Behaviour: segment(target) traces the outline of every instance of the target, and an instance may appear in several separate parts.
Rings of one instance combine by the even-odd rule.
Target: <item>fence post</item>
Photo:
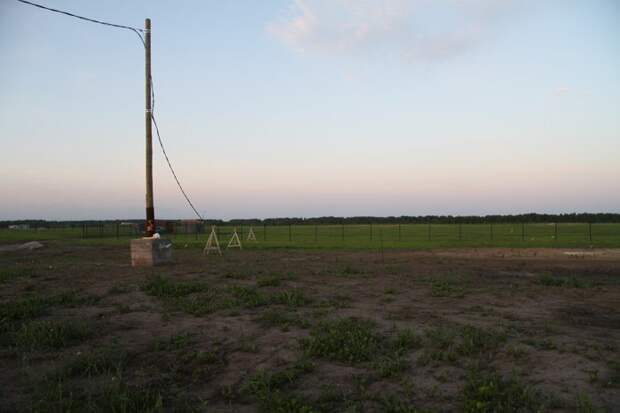
[[[591,243],[592,241],[592,224],[590,221],[588,224],[589,240]]]
[[[383,238],[383,227],[380,227],[379,235],[380,237],[380,246],[382,261],[384,261],[384,255]]]

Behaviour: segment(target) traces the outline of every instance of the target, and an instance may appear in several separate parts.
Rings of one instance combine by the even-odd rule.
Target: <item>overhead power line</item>
[[[144,45],[144,40],[141,33],[145,32],[143,29],[130,26],[111,23],[78,15],[69,12],[56,9],[45,6],[25,0],[16,0],[19,2],[49,11],[61,14],[93,23],[95,23],[107,26],[130,30],[137,34],[140,38]]]
[[[158,139],[159,144],[166,161],[173,176],[182,194],[191,208],[198,218],[202,221],[204,220],[197,210],[194,206],[189,197],[186,193],[179,180],[173,168],[169,158],[164,147],[157,122],[153,113],[151,113],[152,121],[155,128]]]
[[[149,80],[151,84],[151,99],[152,103],[151,114],[151,119],[156,131],[158,142],[170,170],[180,191],[193,211],[202,222],[203,218],[194,206],[182,185],[173,167],[165,149],[160,133],[159,128],[154,115],[155,107],[155,99],[154,84],[151,76]],[[143,46],[147,47],[143,36],[144,31],[143,29],[130,26],[111,23],[74,14],[69,12],[48,7],[39,4],[24,0],[17,0],[18,2],[32,6],[52,12],[61,14],[89,22],[122,29],[130,30],[137,34]]]

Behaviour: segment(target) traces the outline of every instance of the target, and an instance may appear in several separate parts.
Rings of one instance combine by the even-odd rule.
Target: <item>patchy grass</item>
[[[153,343],[153,351],[173,351],[183,349],[191,344],[192,333],[178,333],[166,338],[156,338]]]
[[[349,363],[355,363],[368,361],[374,358],[380,347],[381,339],[380,335],[376,331],[376,325],[373,321],[351,318],[348,318],[321,322],[311,330],[309,338],[301,341],[302,347],[307,355],[318,357]]]
[[[7,283],[16,279],[21,278],[28,278],[34,276],[34,270],[31,268],[5,268],[0,270],[0,284]]]
[[[342,308],[349,308],[353,300],[350,295],[339,293],[327,298],[320,300],[316,305],[323,308],[327,308],[331,307],[339,309]]]
[[[157,276],[151,277],[143,284],[142,288],[147,294],[162,298],[175,298],[184,297],[192,293],[205,292],[210,290],[210,286],[203,282],[197,281],[189,281],[173,280],[169,278],[158,275]]]
[[[470,413],[503,412],[516,412],[521,411],[536,412],[544,410],[545,404],[540,394],[530,387],[523,384],[516,377],[504,378],[497,374],[477,371],[470,371],[462,394],[462,411]]]
[[[594,283],[590,280],[585,279],[573,276],[574,277],[566,277],[554,276],[550,274],[544,274],[537,279],[537,283],[546,286],[560,287],[573,288],[590,288],[594,286]]]
[[[256,283],[258,287],[275,287],[280,286],[282,282],[285,278],[277,274],[269,274],[271,275],[267,275],[259,277],[258,276]]]
[[[97,248],[59,244],[32,254],[0,255],[0,268],[34,267],[41,274],[2,283],[0,353],[4,370],[0,411],[64,412],[69,411],[148,411],[373,412],[468,411],[579,411],[612,410],[618,403],[619,370],[613,333],[619,317],[614,313],[619,284],[610,282],[620,274],[616,259],[564,259],[561,251],[505,251],[510,259],[500,259],[501,252],[474,251],[468,260],[465,250],[438,254],[426,252],[392,251],[365,253],[358,251],[234,251],[222,257],[203,257],[198,249],[177,248],[175,268],[130,269],[126,246]],[[580,290],[537,284],[537,277],[547,273],[590,280],[605,288]],[[82,320],[93,329],[85,335],[57,327],[65,321]],[[297,273],[295,282],[289,282],[286,274],[293,267]],[[349,266],[351,276],[343,277],[340,271]],[[100,303],[87,293],[104,295]],[[43,322],[56,325],[46,329],[38,327]],[[223,278],[228,273],[240,274],[235,279]],[[381,299],[392,299],[394,304],[382,305]],[[522,306],[531,304],[526,315]]]
[[[467,325],[466,326],[450,327],[440,327],[427,330],[425,339],[425,348],[423,353],[418,360],[423,365],[431,361],[455,363],[461,357],[476,357],[482,355],[488,356],[507,340],[504,332],[491,329],[484,329]]]
[[[207,293],[198,295],[198,296],[193,295],[191,296],[178,298],[170,302],[173,306],[187,313],[198,317],[210,314],[227,306],[222,297],[215,290],[211,290]]]
[[[394,395],[390,394],[382,397],[379,399],[382,409],[381,411],[384,413],[424,413],[428,411],[416,408],[409,403]]]
[[[606,386],[613,387],[620,387],[620,359],[616,360],[610,360],[608,363],[609,370],[609,374],[606,382]]]
[[[27,323],[22,324],[21,328],[12,334],[12,345],[22,351],[47,350],[56,350],[77,344],[93,336],[93,329],[84,323],[64,321],[63,322],[41,321],[32,321]]]
[[[422,343],[421,337],[417,334],[411,329],[404,329],[396,332],[396,334],[392,336],[389,343],[389,347],[394,351],[401,354],[412,349],[419,347]]]
[[[268,298],[254,287],[234,286],[228,287],[228,293],[232,295],[232,299],[229,303],[228,307],[233,307],[254,308],[268,304]]]
[[[118,283],[109,288],[107,293],[110,295],[116,295],[129,293],[137,288],[135,285],[126,283]]]
[[[590,397],[587,393],[583,392],[578,392],[576,399],[576,413],[597,413],[602,411],[595,407]]]
[[[290,307],[297,307],[306,305],[311,303],[312,301],[308,296],[307,298],[302,290],[298,289],[291,289],[278,292],[273,295],[271,299],[271,303],[286,305]]]
[[[316,411],[309,403],[286,389],[294,383],[301,375],[314,371],[314,366],[311,362],[302,359],[286,369],[276,372],[260,371],[247,380],[242,387],[242,392],[256,398],[259,404],[259,411],[267,413],[276,412],[289,413],[311,413]]]
[[[280,304],[292,307],[302,306],[313,302],[301,290],[295,289],[280,291],[270,295],[266,294],[255,287],[249,286],[233,285],[221,290],[214,289],[203,283],[174,281],[160,277],[156,277],[148,282],[143,288],[147,293],[164,299],[168,305],[195,316],[203,316],[224,309],[232,310],[251,309],[272,304]]]
[[[77,377],[75,376],[86,377],[104,375],[118,375],[122,371],[126,364],[128,359],[128,355],[124,348],[116,344],[99,347],[80,352],[61,369],[62,376]]]
[[[372,367],[382,377],[392,377],[397,375],[408,367],[408,363],[405,357],[406,353],[420,344],[420,338],[411,330],[402,330],[389,337],[385,337],[376,331],[376,325],[373,321],[352,318],[324,321],[319,323],[311,330],[309,338],[301,340],[301,346],[307,355],[352,364],[367,362],[371,361]]]
[[[94,296],[80,296],[75,290],[61,293],[48,295],[32,295],[16,300],[0,303],[0,324],[32,319],[47,314],[52,307],[77,307],[83,305],[93,305],[100,299]]]
[[[430,284],[431,288],[431,295],[434,297],[448,297],[461,298],[465,296],[465,291],[463,287],[459,285],[456,280],[442,278],[438,278],[432,280]]]
[[[311,327],[311,322],[306,318],[295,312],[288,312],[277,309],[268,309],[259,316],[257,320],[262,326],[269,327],[279,327],[282,331],[287,331],[293,326],[305,329]]]
[[[30,402],[30,411],[35,412],[63,412],[82,411],[105,412],[139,412],[150,413],[163,411],[163,399],[159,390],[149,386],[130,386],[122,377],[112,376],[106,378],[103,389],[98,392],[99,388],[91,389],[84,389],[70,386],[64,379],[48,380],[38,386]]]
[[[339,275],[342,276],[346,277],[357,276],[365,274],[365,271],[355,267],[348,265],[347,265],[340,271]]]
[[[401,354],[395,353],[390,353],[383,355],[379,356],[377,360],[373,362],[373,366],[374,370],[378,373],[381,378],[385,378],[394,377],[398,375],[409,367],[409,362]]]

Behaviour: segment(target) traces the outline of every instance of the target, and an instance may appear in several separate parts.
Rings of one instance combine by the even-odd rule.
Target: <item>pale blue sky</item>
[[[153,19],[153,65],[158,119],[168,151],[180,177],[201,213],[213,218],[334,215],[469,214],[540,212],[620,212],[620,3],[616,1],[399,0],[159,1],[115,1],[39,0],[42,4],[121,24],[142,27],[145,16]],[[65,219],[142,217],[144,208],[144,88],[143,49],[134,33],[79,21],[7,0],[0,0],[0,145],[2,149],[0,220],[19,218]],[[193,216],[175,186],[158,147],[155,152],[156,215],[163,219]]]

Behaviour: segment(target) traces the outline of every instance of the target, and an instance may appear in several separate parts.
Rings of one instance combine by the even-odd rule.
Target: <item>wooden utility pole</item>
[[[147,18],[145,21],[145,102],[145,108],[146,158],[146,212],[145,237],[153,237],[155,230],[155,219],[153,197],[153,183],[152,160],[152,108],[151,55],[151,21]]]

